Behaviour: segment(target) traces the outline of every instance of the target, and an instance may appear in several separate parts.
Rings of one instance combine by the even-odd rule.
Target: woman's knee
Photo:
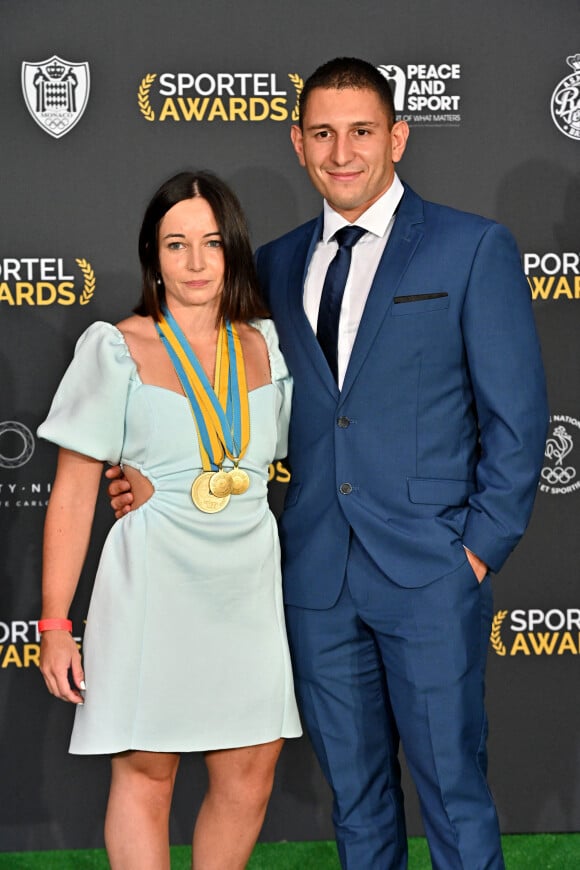
[[[267,804],[272,790],[276,765],[283,741],[277,741],[274,743],[232,750],[226,750],[221,753],[207,753],[206,760],[209,775],[210,789],[222,798],[231,802],[261,808]]]
[[[112,760],[112,788],[124,791],[130,791],[137,797],[141,797],[146,800],[164,804],[170,802],[172,796],[179,760],[179,756],[173,754],[133,751],[117,754]]]

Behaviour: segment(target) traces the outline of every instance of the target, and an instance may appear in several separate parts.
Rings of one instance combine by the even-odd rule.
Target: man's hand
[[[470,551],[467,547],[464,547],[467,558],[476,577],[479,583],[481,583],[487,574],[489,569],[487,565],[476,555]]]
[[[118,519],[130,512],[132,504],[134,499],[130,483],[124,478],[122,468],[117,465],[110,468],[105,472],[105,476],[111,481],[107,489],[110,499],[111,508],[113,509],[116,519]]]

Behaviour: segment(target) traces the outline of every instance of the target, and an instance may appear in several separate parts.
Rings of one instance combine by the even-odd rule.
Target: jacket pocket
[[[409,498],[412,503],[452,506],[462,506],[466,504],[469,498],[477,489],[472,481],[449,479],[414,478],[407,478]]]
[[[447,292],[434,291],[427,293],[416,293],[394,297],[391,313],[394,316],[400,316],[424,313],[449,307],[449,296]]]

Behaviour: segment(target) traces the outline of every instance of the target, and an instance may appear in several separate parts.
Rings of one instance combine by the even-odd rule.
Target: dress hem
[[[124,745],[106,749],[68,749],[70,755],[86,756],[99,755],[111,755],[131,751],[161,752],[174,753],[187,753],[213,751],[228,749],[243,748],[249,746],[256,746],[273,742],[279,739],[297,739],[303,735],[302,730],[289,729],[289,730],[275,736],[240,743],[239,741],[230,742],[224,741],[213,745],[171,746],[167,744],[154,746],[150,744],[144,745]]]

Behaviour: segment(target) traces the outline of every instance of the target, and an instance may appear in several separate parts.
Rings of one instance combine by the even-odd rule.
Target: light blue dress
[[[251,440],[242,464],[252,482],[246,493],[232,497],[228,506],[216,515],[198,510],[190,498],[191,483],[202,470],[197,435],[188,400],[174,391],[142,383],[121,331],[109,323],[96,322],[79,339],[74,356],[38,435],[61,446],[106,462],[130,465],[149,478],[155,490],[150,500],[114,524],[103,547],[90,604],[83,647],[86,686],[85,706],[77,707],[70,749],[75,754],[113,753],[129,749],[181,752],[246,746],[302,734],[294,694],[282,604],[279,543],[276,522],[267,504],[268,465],[273,458],[285,456],[291,396],[291,382],[271,320],[253,321],[268,345],[272,382],[249,392]]]

